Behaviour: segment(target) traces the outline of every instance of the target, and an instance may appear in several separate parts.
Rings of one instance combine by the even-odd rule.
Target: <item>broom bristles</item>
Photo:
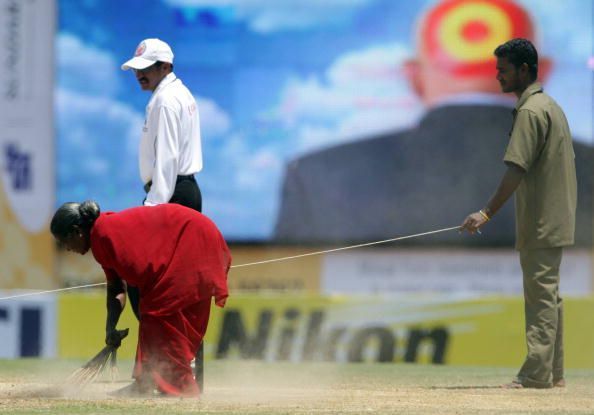
[[[106,367],[109,361],[110,362],[111,372],[111,379],[114,380],[117,373],[117,369],[116,365],[117,361],[117,346],[106,345],[102,350],[83,366],[72,373],[66,380],[66,384],[72,389],[79,391],[97,379]],[[120,337],[120,341],[124,339],[128,334],[129,330],[127,329],[117,331]]]
[[[110,378],[112,382],[116,381],[119,375],[119,372],[117,366],[117,349],[114,349],[111,355],[109,360],[110,364]]]
[[[71,374],[66,380],[67,383],[80,390],[94,381],[103,371],[114,354],[116,349],[111,346],[105,346],[99,353],[83,366]]]

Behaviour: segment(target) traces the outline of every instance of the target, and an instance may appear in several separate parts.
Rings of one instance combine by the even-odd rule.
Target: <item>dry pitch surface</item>
[[[21,414],[183,414],[195,413],[206,414],[502,414],[594,414],[594,370],[568,371],[568,387],[549,390],[505,390],[497,386],[509,381],[514,373],[514,369],[472,368],[420,365],[390,364],[348,364],[342,365],[326,363],[302,364],[230,361],[207,362],[205,393],[200,400],[184,400],[172,398],[125,399],[109,397],[108,392],[126,385],[130,366],[129,361],[121,366],[120,380],[113,383],[104,378],[80,392],[73,393],[63,388],[64,379],[81,363],[31,360],[0,361],[0,413]]]

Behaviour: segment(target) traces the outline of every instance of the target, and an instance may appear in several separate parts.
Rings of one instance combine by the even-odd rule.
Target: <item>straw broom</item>
[[[109,363],[111,370],[112,382],[117,372],[117,347],[113,346],[107,345],[102,350],[83,366],[72,373],[66,380],[66,384],[79,391],[83,389],[97,379],[107,366]],[[118,334],[120,335],[120,340],[124,338],[128,335],[128,329],[118,330]]]

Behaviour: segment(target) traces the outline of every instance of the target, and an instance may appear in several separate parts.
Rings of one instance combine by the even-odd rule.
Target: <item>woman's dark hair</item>
[[[89,200],[82,203],[69,202],[65,203],[57,210],[52,219],[50,227],[52,233],[57,239],[62,240],[66,238],[71,234],[76,231],[75,226],[84,231],[89,232],[100,213],[100,207],[95,201]]]
[[[494,54],[497,58],[506,58],[518,69],[522,64],[526,63],[533,80],[537,79],[538,71],[538,54],[536,49],[532,43],[529,40],[521,38],[515,38],[499,46],[495,49]]]

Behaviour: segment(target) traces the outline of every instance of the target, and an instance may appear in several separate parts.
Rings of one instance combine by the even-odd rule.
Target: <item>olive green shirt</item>
[[[577,188],[573,145],[568,123],[562,110],[554,100],[543,92],[541,85],[535,82],[524,91],[517,103],[514,112],[514,120],[509,142],[504,158],[505,164],[512,163],[522,168],[526,173],[515,194],[516,226],[516,249],[531,249],[568,246],[574,244],[575,218],[577,195]]]

